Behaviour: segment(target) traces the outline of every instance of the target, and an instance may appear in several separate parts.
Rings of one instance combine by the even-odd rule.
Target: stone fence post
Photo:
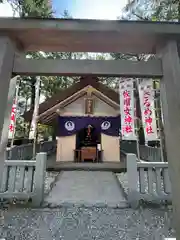
[[[139,178],[137,168],[137,159],[135,154],[127,154],[127,167],[128,185],[128,201],[129,205],[133,208],[137,208],[139,204],[139,199],[138,182]]]
[[[35,177],[34,175],[34,195],[32,201],[33,205],[36,206],[40,206],[40,205],[43,201],[44,197],[45,179],[46,169],[47,157],[47,153],[41,152],[36,155]]]

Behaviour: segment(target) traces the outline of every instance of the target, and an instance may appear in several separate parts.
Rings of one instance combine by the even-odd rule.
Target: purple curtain
[[[101,132],[107,135],[112,136],[119,136],[120,122],[120,116],[116,116],[118,117],[59,117],[59,136],[68,136],[76,134],[78,131],[82,129],[87,127],[88,125],[92,125],[95,129],[96,127],[96,131]]]

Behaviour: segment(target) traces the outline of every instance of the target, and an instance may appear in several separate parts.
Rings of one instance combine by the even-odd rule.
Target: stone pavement
[[[96,172],[90,171],[65,171],[60,174],[55,185],[48,195],[49,196],[45,198],[45,202],[44,206],[54,207],[61,206],[64,204],[72,204],[88,206],[100,206],[115,207],[124,208],[128,206],[122,189],[117,179],[115,174],[111,172],[107,172],[97,171]]]
[[[96,207],[89,208],[83,207],[61,207],[63,208],[51,209],[13,209],[5,213],[5,223],[3,228],[1,228],[1,233],[0,237],[9,240],[153,240],[157,240],[164,239],[164,237],[175,237],[174,233],[171,227],[171,212],[167,213],[167,210],[157,209],[140,209],[135,211],[131,209],[96,208]]]

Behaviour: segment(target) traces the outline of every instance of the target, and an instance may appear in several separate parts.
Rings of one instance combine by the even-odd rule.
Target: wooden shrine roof
[[[111,100],[116,103],[119,104],[119,93],[114,90],[110,88],[99,82],[97,77],[82,77],[80,81],[74,84],[68,88],[64,90],[61,90],[56,94],[50,98],[49,98],[39,105],[39,115],[50,109],[59,103],[63,101],[76,93],[85,87],[89,85],[90,85]],[[24,119],[27,121],[30,121],[32,117],[33,111],[34,110],[29,110],[31,111],[27,111],[24,115]],[[52,120],[53,120],[56,118],[57,114],[56,114]],[[43,121],[39,121],[42,122],[43,124]]]
[[[116,52],[140,54],[141,53],[156,53],[156,46],[162,43],[165,39],[180,40],[180,23],[161,22],[141,21],[102,20],[68,19],[52,19],[20,18],[0,18],[0,30],[1,36],[4,35],[8,36],[17,42],[17,45],[26,51],[45,51],[50,52],[54,51],[63,52]]]

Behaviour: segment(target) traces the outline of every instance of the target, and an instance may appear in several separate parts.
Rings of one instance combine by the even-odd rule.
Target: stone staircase
[[[126,199],[122,188],[117,179],[115,174],[111,172],[95,171],[62,171],[59,175],[55,184],[49,194],[45,199],[44,206],[49,207],[54,207],[69,206],[73,205],[89,207],[104,207],[123,208],[127,208],[128,204]]]

